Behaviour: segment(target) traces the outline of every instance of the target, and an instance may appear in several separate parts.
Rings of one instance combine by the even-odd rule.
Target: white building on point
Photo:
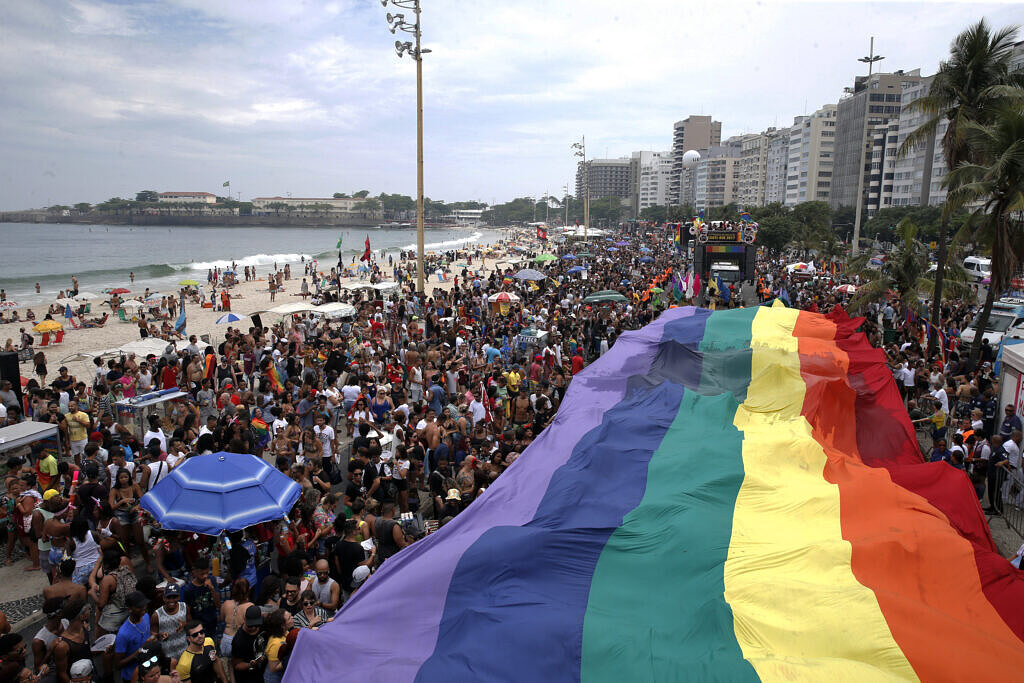
[[[341,198],[327,197],[329,198],[287,197],[273,196],[275,197],[257,197],[252,199],[253,210],[261,213],[266,212],[274,212],[280,204],[289,207],[298,213],[357,213],[362,211],[359,207],[366,199],[349,197]]]
[[[167,203],[194,203],[215,204],[217,200],[216,195],[208,192],[162,192],[158,194],[158,202]]]

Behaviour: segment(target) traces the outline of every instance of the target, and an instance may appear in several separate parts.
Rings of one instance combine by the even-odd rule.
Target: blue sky
[[[334,191],[415,192],[415,68],[411,59],[397,59],[379,0],[163,0],[159,2],[102,2],[98,0],[33,0],[0,5],[0,210],[132,196],[140,189],[220,191],[224,179],[245,199],[263,195],[328,196]],[[983,15],[998,27],[1022,19],[1018,4],[715,2],[576,0],[466,2],[423,0],[425,90],[426,194],[434,199],[500,201],[526,195],[556,194],[575,177],[569,144],[586,134],[589,156],[621,156],[640,149],[669,149],[673,122],[691,113],[710,113],[723,122],[723,137],[791,124],[792,117],[836,101],[858,72],[872,34],[886,70],[920,68],[931,74],[957,32]]]

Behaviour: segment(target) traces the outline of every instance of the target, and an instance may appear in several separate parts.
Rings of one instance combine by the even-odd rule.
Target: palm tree
[[[894,291],[905,306],[919,315],[924,315],[919,293],[934,287],[934,280],[930,278],[928,248],[918,237],[919,227],[908,219],[904,219],[895,227],[897,247],[888,257],[879,270],[868,268],[870,254],[864,254],[850,263],[850,272],[868,281],[855,293],[850,306],[856,310],[873,301],[885,299],[890,291]],[[946,270],[944,286],[958,296],[968,295],[971,290],[963,267],[952,267]]]
[[[950,183],[956,187],[947,200],[958,206],[974,202],[981,202],[972,217],[977,228],[975,239],[991,245],[992,260],[991,279],[976,329],[982,330],[986,328],[996,294],[1007,287],[1016,270],[1024,260],[1024,224],[1021,219],[1024,208],[1024,104],[1021,91],[1016,102],[1008,101],[999,109],[994,122],[988,125],[972,122],[965,124],[964,133],[975,157],[984,163],[963,163],[950,173]],[[971,363],[977,363],[981,347],[979,338],[971,349]]]
[[[930,118],[906,138],[899,151],[901,157],[921,145],[934,149],[934,136],[942,123],[947,122],[942,139],[944,162],[949,172],[964,163],[975,161],[964,135],[965,124],[973,121],[985,124],[992,120],[993,112],[1003,96],[998,86],[1024,83],[1024,72],[1010,73],[1010,64],[1018,26],[1009,26],[993,33],[983,18],[959,34],[952,43],[949,59],[941,63],[926,95],[904,106],[906,111],[922,113]],[[948,223],[954,207],[948,202],[944,206],[938,237],[937,266],[932,304],[932,319],[938,321],[945,277]],[[945,183],[951,192],[957,188],[948,174]]]

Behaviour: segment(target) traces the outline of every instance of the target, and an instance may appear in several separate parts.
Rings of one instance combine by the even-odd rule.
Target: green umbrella
[[[603,290],[591,294],[584,299],[584,303],[595,303],[618,302],[627,302],[628,300],[625,296],[618,292],[613,290]]]
[[[535,262],[545,262],[550,261],[557,260],[557,257],[551,254],[542,254],[534,258]]]
[[[661,293],[665,290],[659,287],[653,287],[648,290],[652,293]]]
[[[592,258],[595,256],[591,253],[587,252],[576,254],[577,258]]]
[[[199,282],[193,279],[187,279],[179,282],[178,284],[182,286],[198,286]]]

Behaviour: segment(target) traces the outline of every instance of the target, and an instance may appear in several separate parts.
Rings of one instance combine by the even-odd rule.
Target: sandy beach
[[[242,320],[228,325],[215,323],[225,312],[202,307],[193,303],[186,303],[187,335],[208,335],[213,345],[221,342],[228,327],[247,329],[252,323],[247,315],[283,304],[304,301],[299,295],[302,280],[301,268],[292,268],[293,278],[284,282],[284,291],[279,291],[272,303],[265,272],[259,273],[260,279],[248,282],[242,281],[230,288],[232,313],[243,316]],[[82,381],[91,382],[95,367],[91,357],[82,357],[140,339],[138,324],[121,322],[112,312],[104,327],[89,329],[74,329],[62,315],[55,315],[54,319],[63,324],[65,332],[63,342],[58,346],[38,347],[40,335],[35,332],[36,349],[45,352],[49,379],[56,377],[58,368],[66,364],[71,374]],[[0,343],[11,339],[17,348],[20,344],[20,328],[31,332],[32,326],[40,321],[46,313],[47,306],[32,306],[37,318],[31,322],[25,321],[0,325]],[[489,274],[499,262],[506,269],[511,261],[501,245],[477,245],[481,250],[492,249],[491,255],[482,259],[479,265],[475,256],[471,268],[481,270],[483,274]],[[95,318],[111,312],[108,294],[100,298],[91,300],[91,313],[86,317]],[[428,292],[450,289],[453,281],[442,282],[431,272],[426,285]],[[35,378],[33,364],[27,361],[20,364],[22,377]],[[343,286],[369,283],[367,278],[342,278]],[[275,314],[262,315],[263,325],[275,324],[281,317]],[[454,264],[453,274],[460,274],[463,261]],[[23,319],[28,306],[17,309]],[[124,298],[133,298],[137,292],[133,292]],[[172,316],[170,320],[172,327],[177,317]],[[204,286],[208,301],[208,288]]]

